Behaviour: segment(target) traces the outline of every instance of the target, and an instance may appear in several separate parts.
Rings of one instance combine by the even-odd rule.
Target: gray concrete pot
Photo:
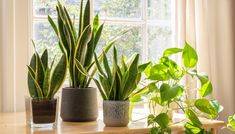
[[[103,101],[103,116],[104,124],[108,127],[123,127],[128,125],[129,121],[129,101]]]
[[[64,88],[62,89],[61,108],[61,113],[60,115],[63,121],[76,122],[83,122],[94,121],[97,119],[98,115],[97,93],[97,92],[95,88]]]

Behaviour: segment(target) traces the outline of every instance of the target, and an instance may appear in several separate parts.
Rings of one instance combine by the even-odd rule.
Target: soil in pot
[[[33,99],[32,102],[32,111],[33,119],[33,123],[40,124],[50,123],[54,123],[56,119],[56,112],[57,100],[55,99],[49,99],[45,100],[37,99]]]

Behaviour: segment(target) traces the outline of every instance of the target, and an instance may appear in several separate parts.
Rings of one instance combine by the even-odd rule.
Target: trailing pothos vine
[[[173,110],[177,110],[183,112],[186,116],[187,120],[181,120],[185,122],[184,128],[186,134],[209,134],[213,131],[203,129],[201,121],[200,121],[198,116],[211,119],[216,119],[218,115],[224,108],[219,104],[217,100],[205,98],[210,95],[213,89],[212,84],[208,77],[207,73],[198,72],[196,68],[198,61],[198,56],[194,48],[190,46],[186,41],[184,48],[170,48],[165,50],[163,54],[158,63],[154,64],[150,64],[145,71],[146,78],[145,80],[149,83],[142,92],[135,96],[132,100],[136,100],[142,96],[147,96],[149,101],[149,106],[151,113],[147,118],[149,127],[151,125],[150,134],[158,134],[171,133],[171,129],[170,126],[175,124],[178,122],[173,122],[169,116],[169,113]],[[187,77],[188,80],[189,76],[192,80],[200,81],[200,88],[190,88],[190,84],[188,85],[183,82]],[[198,92],[199,96],[193,99],[188,96],[188,92],[194,91]],[[172,59],[178,56],[182,56],[182,66]],[[160,105],[164,108],[160,113],[156,113],[155,105]],[[176,105],[178,107],[173,108],[172,105]]]

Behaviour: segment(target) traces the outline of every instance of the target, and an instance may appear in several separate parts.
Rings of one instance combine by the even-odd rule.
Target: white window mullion
[[[90,12],[91,10],[91,17],[90,20],[91,18],[91,23],[93,23],[94,13],[94,0],[90,0],[90,6],[91,4],[90,8],[91,6]]]
[[[141,18],[142,16],[142,20],[144,23],[142,25],[143,29],[142,30],[142,39],[143,43],[141,44],[143,44],[142,49],[142,58],[143,58],[142,60],[143,62],[148,60],[148,38],[147,23],[147,0],[143,0],[141,1],[142,3],[142,13]]]

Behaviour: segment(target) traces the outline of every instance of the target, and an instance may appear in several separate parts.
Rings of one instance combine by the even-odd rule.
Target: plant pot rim
[[[46,100],[59,99],[59,96],[54,96],[50,98],[40,97],[34,97],[34,98],[30,96],[29,97],[28,95],[24,97],[26,98],[34,100],[37,99],[42,100]]]
[[[112,102],[113,103],[117,102],[121,103],[119,102],[123,103],[127,103],[128,102],[129,103],[131,101],[127,100],[123,101],[125,100],[103,100],[103,102]]]
[[[64,90],[93,90],[97,88],[93,87],[79,88],[67,87],[61,88]]]

